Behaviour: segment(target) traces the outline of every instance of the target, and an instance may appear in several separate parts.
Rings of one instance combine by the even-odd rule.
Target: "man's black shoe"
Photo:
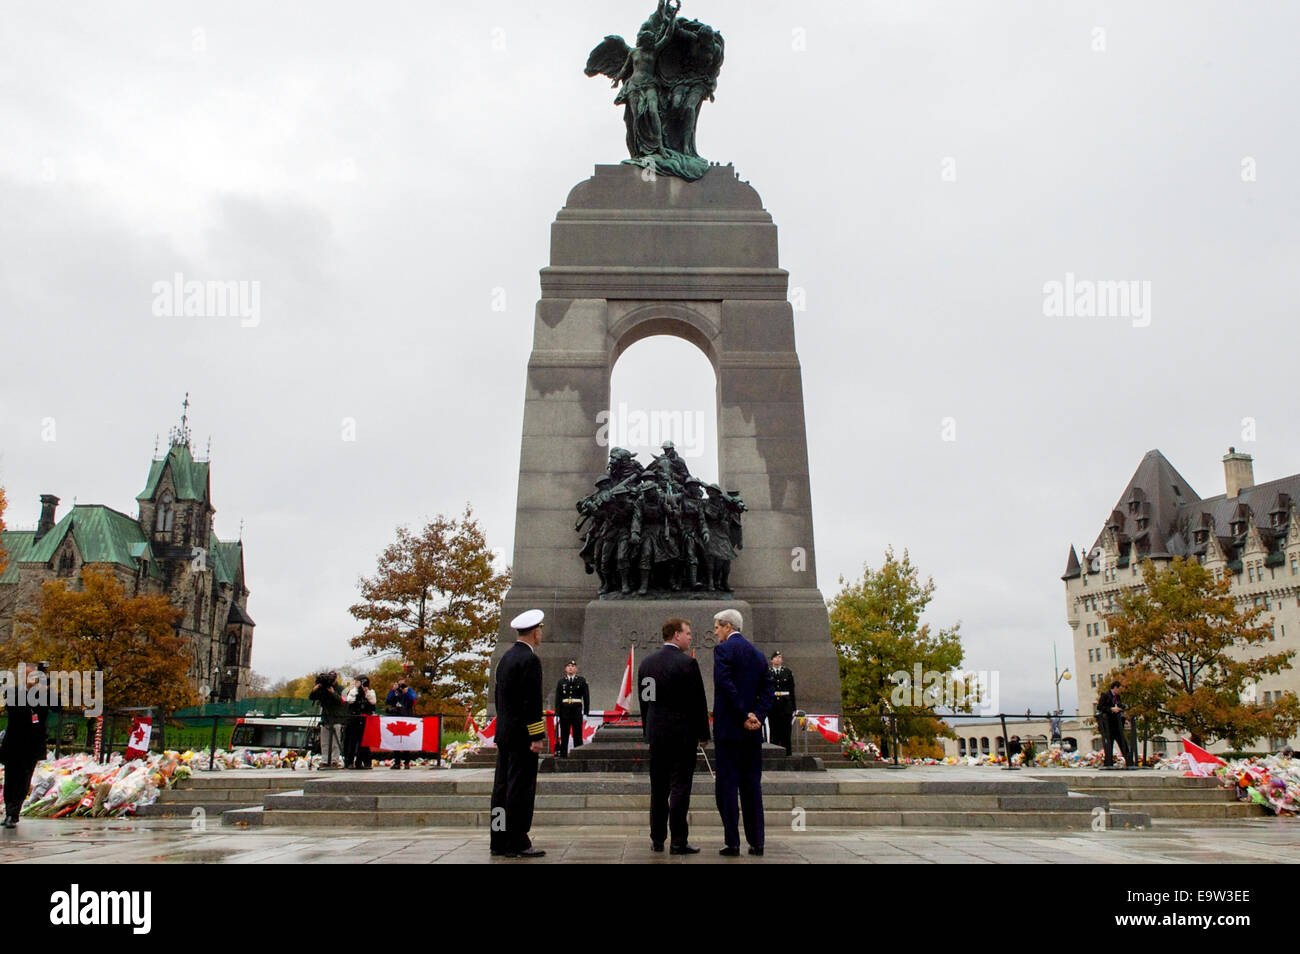
[[[680,845],[670,845],[670,853],[674,855],[686,855],[695,854],[700,852],[700,848],[687,844]]]
[[[497,849],[490,849],[490,855],[494,857],[506,857],[510,858],[517,857],[518,853],[513,851]]]
[[[545,850],[533,848],[529,848],[518,852],[515,856],[523,858],[535,858],[544,856],[546,854]]]
[[[719,851],[719,855],[730,857],[740,855],[740,851],[739,846],[726,846]]]
[[[664,846],[663,842],[652,842],[652,851],[658,853],[662,853],[664,850]]]
[[[761,846],[756,847],[751,845],[748,849],[748,854],[762,857],[764,853],[764,848]]]
[[[4,819],[1,827],[8,829],[16,828],[18,824],[18,817],[15,815],[7,815]]]

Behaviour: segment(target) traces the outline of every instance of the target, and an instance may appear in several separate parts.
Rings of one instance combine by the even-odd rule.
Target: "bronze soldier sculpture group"
[[[716,484],[706,484],[692,475],[670,440],[648,466],[643,466],[630,451],[618,447],[611,449],[606,474],[596,481],[596,490],[576,504],[580,516],[574,530],[584,533],[580,553],[587,572],[597,574],[601,598],[631,595],[667,598],[687,592],[729,593],[729,567],[742,548],[741,514],[747,509],[738,491],[725,492]]]

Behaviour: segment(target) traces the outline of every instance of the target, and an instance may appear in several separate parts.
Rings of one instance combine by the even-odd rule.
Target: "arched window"
[[[227,649],[225,663],[226,666],[239,666],[239,638],[236,632],[232,631],[228,634],[227,641]]]
[[[155,530],[165,532],[173,530],[174,523],[173,496],[167,491],[159,501],[156,513]]]

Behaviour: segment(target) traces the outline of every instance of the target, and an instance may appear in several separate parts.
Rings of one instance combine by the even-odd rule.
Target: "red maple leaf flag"
[[[437,752],[439,748],[438,718],[408,717],[368,716],[366,722],[361,744],[374,750],[393,751]]]
[[[146,757],[151,736],[152,726],[152,717],[134,717],[132,728],[124,755],[127,761]]]
[[[605,714],[609,721],[615,721],[623,719],[631,710],[634,700],[634,658],[633,649],[630,648],[625,669],[614,708]],[[613,719],[608,718],[612,713]]]

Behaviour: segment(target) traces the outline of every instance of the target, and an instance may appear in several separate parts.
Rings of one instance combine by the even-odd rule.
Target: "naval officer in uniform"
[[[582,745],[585,719],[590,710],[590,697],[588,684],[584,678],[578,674],[578,666],[575,659],[570,659],[565,668],[565,675],[556,685],[554,707],[557,714],[558,731],[557,752],[558,757],[567,757],[571,736],[574,749]]]
[[[792,728],[793,714],[797,708],[794,677],[790,670],[784,667],[782,653],[778,650],[771,655],[774,696],[774,703],[768,718],[770,741],[784,748],[788,757],[792,754]]]
[[[544,856],[543,850],[533,848],[529,836],[534,810],[539,757],[547,748],[547,737],[542,708],[542,666],[535,650],[540,641],[544,615],[540,609],[531,609],[515,617],[509,625],[517,632],[517,642],[502,658],[497,667],[495,689],[497,759],[491,801],[490,845],[493,856],[534,858]]]

